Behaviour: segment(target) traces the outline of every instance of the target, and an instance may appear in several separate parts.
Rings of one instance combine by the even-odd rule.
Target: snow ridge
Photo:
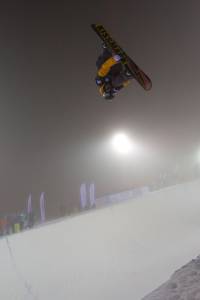
[[[182,268],[175,272],[169,280],[147,296],[141,300],[200,300],[200,255],[198,257],[182,267]]]

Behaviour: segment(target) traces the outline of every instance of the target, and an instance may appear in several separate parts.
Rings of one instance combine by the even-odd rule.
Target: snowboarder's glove
[[[104,84],[105,83],[109,83],[110,82],[110,78],[106,76],[107,77],[96,76],[95,80],[97,85],[100,86]]]
[[[116,62],[119,62],[121,59],[120,55],[116,54],[113,56],[113,57]]]
[[[104,84],[104,78],[99,76],[96,76],[95,81],[98,86],[100,86]]]
[[[104,76],[104,83],[109,83],[110,82],[110,78],[106,76],[105,78]]]

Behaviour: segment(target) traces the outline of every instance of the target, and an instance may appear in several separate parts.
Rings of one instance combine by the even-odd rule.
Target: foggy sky
[[[46,193],[48,215],[54,216],[58,215],[60,206],[65,205],[69,211],[78,206],[80,183],[85,182],[95,182],[98,196],[150,183],[163,171],[176,163],[182,163],[185,158],[194,155],[200,144],[199,137],[200,117],[199,86],[200,76],[199,61],[200,45],[199,36],[200,32],[199,1],[157,1],[128,1],[124,4],[117,1],[86,1],[80,2],[58,1],[54,4],[31,1],[29,3],[13,1],[1,7],[0,16],[0,139],[0,176],[1,180],[0,199],[0,212],[10,212],[22,209],[30,191],[36,204],[42,191]],[[153,88],[150,92],[146,92],[135,82],[121,92],[111,104],[107,104],[99,97],[94,81],[96,71],[95,62],[101,50],[101,43],[90,27],[90,23],[102,23],[135,61],[152,78]],[[120,128],[126,131],[147,150],[145,155],[137,159],[133,156],[125,159],[116,156],[105,146],[110,136]]]

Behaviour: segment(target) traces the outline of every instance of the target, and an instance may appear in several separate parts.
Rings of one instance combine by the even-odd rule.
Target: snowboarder
[[[150,90],[152,88],[152,84],[151,80],[136,64],[125,52],[106,30],[101,24],[91,24],[92,28],[99,37],[103,43],[103,53],[99,57],[96,63],[97,69],[96,83],[99,87],[99,91],[102,96],[107,100],[112,100],[118,91],[129,84],[130,80],[134,78],[146,91]]]
[[[96,83],[99,88],[99,91],[101,95],[102,96],[107,100],[112,100],[119,90],[128,85],[133,77],[133,75],[128,72],[128,71],[121,62],[121,58],[120,55],[115,54],[108,50],[108,49],[104,43],[103,42],[102,48],[103,46],[103,52],[98,58],[96,63],[97,69],[97,75],[95,79]]]

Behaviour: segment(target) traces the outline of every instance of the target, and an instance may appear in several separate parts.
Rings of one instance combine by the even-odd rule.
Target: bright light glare
[[[130,140],[126,134],[122,133],[119,133],[115,135],[112,140],[112,145],[113,145],[115,150],[120,153],[122,154],[126,154],[130,153],[133,147],[133,146]]]

